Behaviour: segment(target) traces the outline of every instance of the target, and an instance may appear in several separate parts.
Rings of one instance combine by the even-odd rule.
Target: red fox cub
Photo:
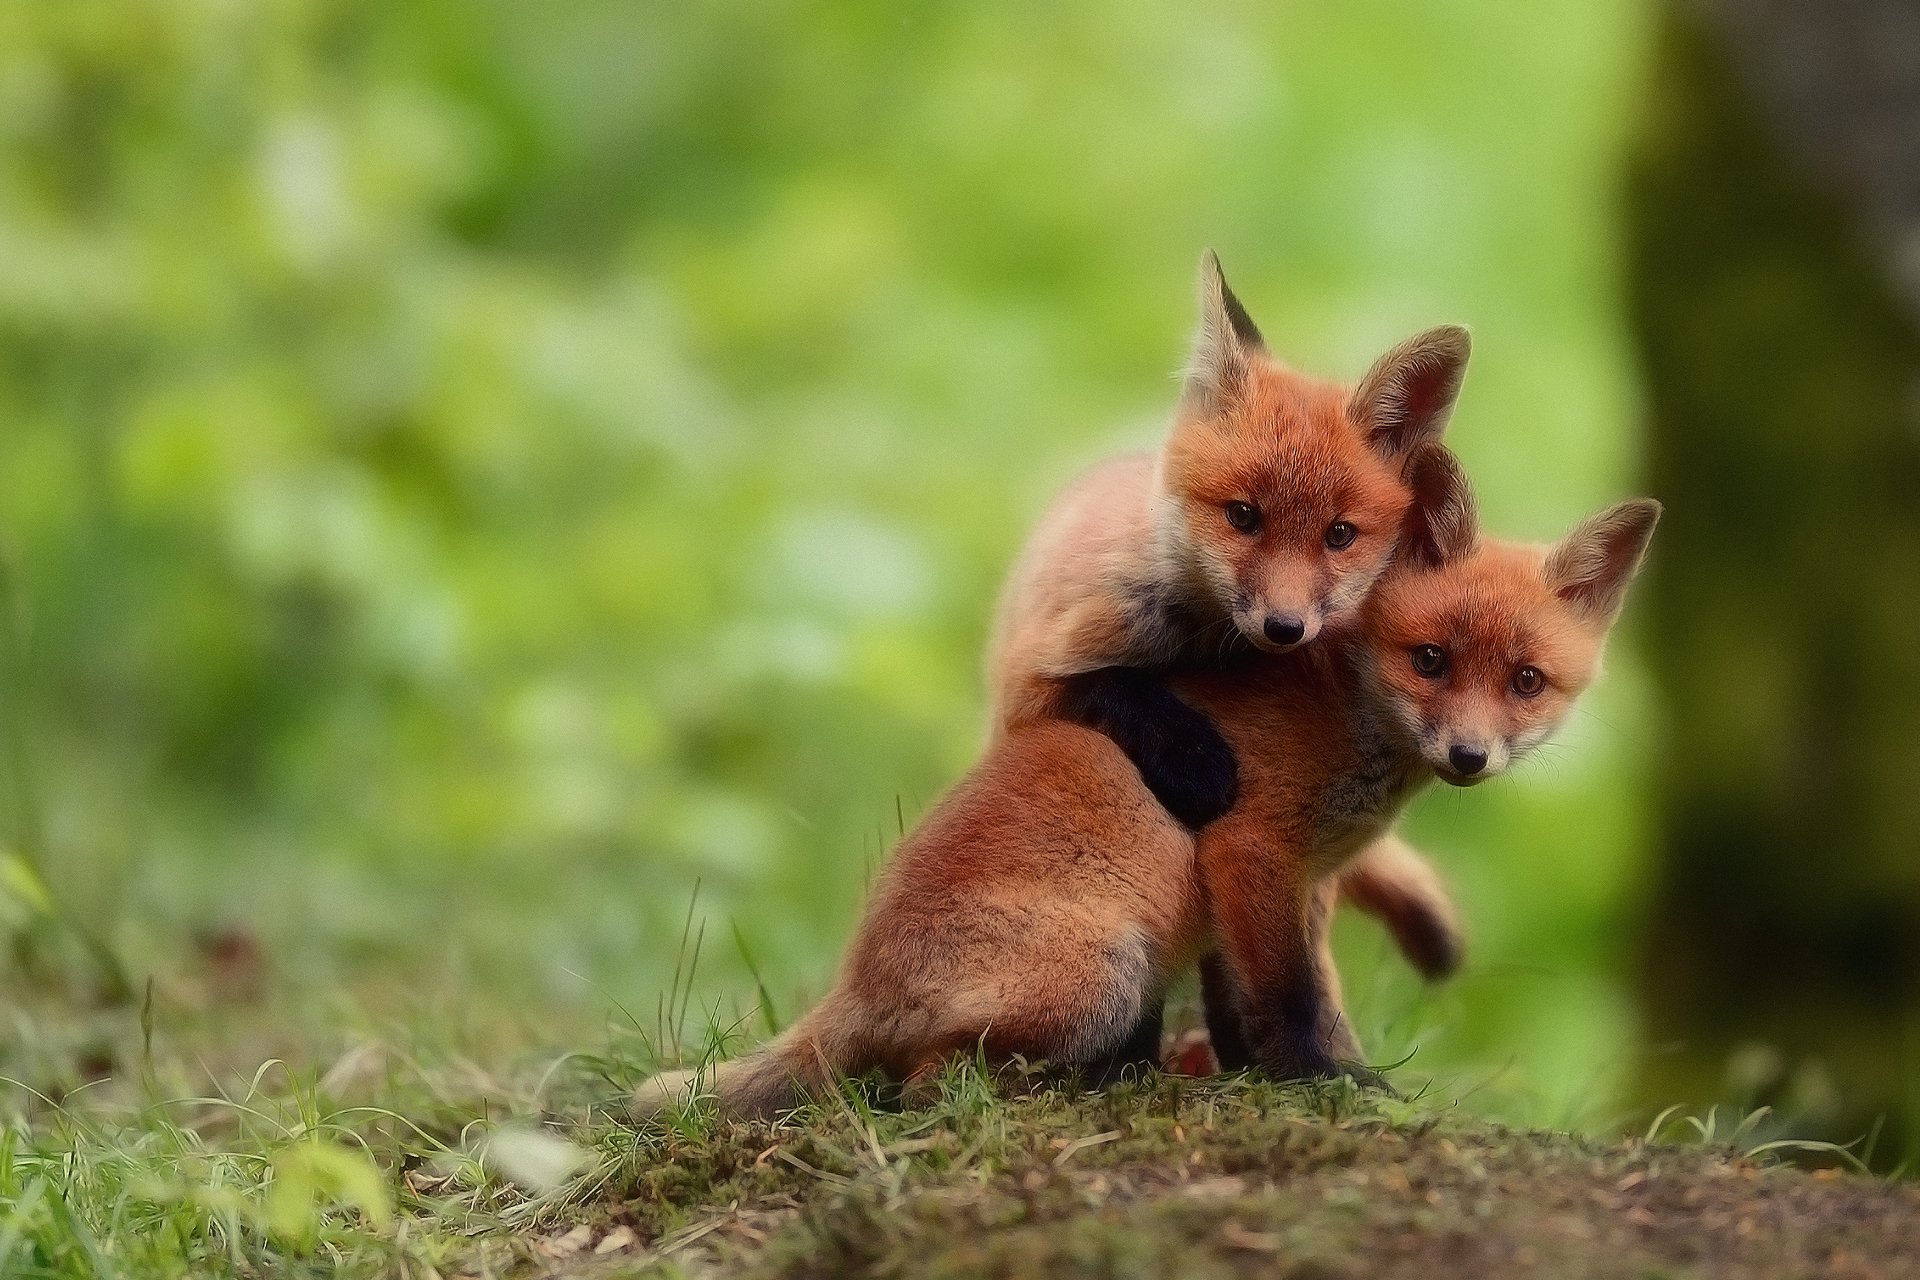
[[[1216,723],[1244,765],[1238,806],[1196,837],[1153,799],[1133,764],[1109,736],[1062,718],[1009,730],[906,840],[882,874],[831,993],[784,1034],[747,1057],[718,1065],[706,1085],[729,1111],[770,1115],[840,1076],[880,1071],[911,1086],[927,1079],[951,1055],[981,1046],[993,1060],[1015,1055],[1085,1066],[1094,1077],[1157,1046],[1156,1009],[1171,977],[1212,951],[1205,976],[1217,1051],[1229,1067],[1250,1063],[1286,1077],[1329,1073],[1358,1051],[1344,1023],[1325,939],[1325,913],[1342,863],[1385,832],[1408,799],[1435,775],[1462,786],[1499,774],[1551,733],[1589,682],[1659,513],[1654,502],[1625,503],[1587,521],[1551,549],[1476,540],[1467,484],[1444,448],[1421,448],[1398,490],[1413,497],[1400,554],[1350,624],[1318,646],[1170,677],[1178,694]],[[655,1076],[636,1095],[639,1109],[652,1112],[696,1083],[684,1072]]]
[[[1013,728],[1050,713],[1065,677],[1110,667],[1163,668],[1192,657],[1216,657],[1236,639],[1271,653],[1295,649],[1357,609],[1392,554],[1402,510],[1396,475],[1417,444],[1440,437],[1455,403],[1470,352],[1467,332],[1453,325],[1427,330],[1390,351],[1353,387],[1302,374],[1275,360],[1209,250],[1200,271],[1201,319],[1170,432],[1158,455],[1128,454],[1098,466],[1070,487],[1043,518],[1015,565],[1001,599],[989,660],[992,712],[996,728]]]

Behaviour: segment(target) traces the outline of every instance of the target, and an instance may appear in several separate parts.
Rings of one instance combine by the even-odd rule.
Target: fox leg
[[[1255,1064],[1248,1044],[1240,1010],[1241,996],[1225,959],[1217,950],[1203,957],[1199,967],[1202,998],[1208,1035],[1217,1065],[1221,1071],[1244,1071]]]
[[[952,1055],[980,1051],[996,1066],[1016,1056],[1066,1067],[1080,1067],[1103,1084],[1127,1064],[1158,1065],[1163,975],[1156,944],[1144,928],[1081,904],[1049,907],[1027,915],[1017,947],[928,994],[911,1034],[885,1023],[899,999],[898,982],[875,981],[866,993],[871,1021],[884,1026],[874,1037],[886,1046],[881,1062],[893,1079],[932,1078]]]
[[[1344,1009],[1339,976],[1331,948],[1331,914],[1339,889],[1330,881],[1315,888],[1305,919],[1312,947],[1314,1039],[1320,1050],[1347,1069],[1362,1060],[1362,1050]],[[1241,1010],[1244,1003],[1229,963],[1218,951],[1203,957],[1200,966],[1201,985],[1208,1029],[1216,1060],[1223,1071],[1244,1069],[1256,1063]]]
[[[1179,698],[1159,674],[1142,669],[1110,667],[1061,679],[1055,711],[1063,718],[1093,729],[1109,737],[1138,769],[1146,786],[1168,812],[1195,831],[1230,811],[1238,795],[1238,765],[1233,751],[1207,716]]]
[[[1358,908],[1382,921],[1409,962],[1426,978],[1440,981],[1457,970],[1464,952],[1464,938],[1455,907],[1435,867],[1396,834],[1385,835],[1367,847],[1339,875],[1339,891]]]
[[[1196,856],[1210,902],[1216,939],[1226,973],[1230,976],[1244,1044],[1252,1064],[1283,1079],[1338,1074],[1339,1065],[1320,1042],[1325,996],[1312,921],[1316,908],[1316,890],[1289,851],[1275,848],[1271,825],[1238,810],[1200,834]],[[1237,1055],[1230,1052],[1222,1059],[1223,1065]]]
[[[1051,955],[1029,954],[1017,983],[1009,985],[990,1026],[983,1028],[989,1050],[996,1056],[1020,1055],[1066,1065],[1095,1066],[1138,1058],[1157,1061],[1161,1002],[1153,944],[1143,929],[1125,925],[1074,940],[1069,936]],[[1151,1052],[1140,1051],[1151,1037]]]
[[[1357,1063],[1363,1060],[1363,1052],[1344,1006],[1342,987],[1332,949],[1332,914],[1340,893],[1338,882],[1330,878],[1315,886],[1309,906],[1308,923],[1317,992],[1316,1039],[1326,1052],[1341,1063]]]

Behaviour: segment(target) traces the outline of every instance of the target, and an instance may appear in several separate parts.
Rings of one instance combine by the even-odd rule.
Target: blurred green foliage
[[[197,933],[240,926],[263,939],[276,989],[437,990],[585,1019],[618,1000],[648,1008],[669,980],[695,881],[707,930],[697,989],[718,1007],[753,990],[728,925],[744,936],[784,1013],[823,984],[885,846],[969,764],[981,737],[979,656],[996,581],[1051,491],[1087,460],[1156,437],[1181,357],[1199,248],[1214,244],[1276,349],[1307,368],[1345,376],[1422,324],[1467,321],[1478,349],[1454,433],[1496,528],[1543,537],[1633,486],[1636,406],[1618,310],[1613,192],[1643,50],[1642,5],[1355,0],[1337,5],[620,3],[20,0],[0,8],[0,531],[19,642],[0,689],[17,751],[5,798],[10,839],[41,862],[54,894],[143,974],[178,972]],[[1494,1109],[1542,1120],[1598,1119],[1633,1063],[1624,955],[1646,844],[1639,778],[1655,727],[1629,637],[1565,746],[1504,787],[1430,797],[1412,825],[1457,882],[1474,938],[1470,974],[1424,1002],[1370,925],[1345,938],[1349,986],[1369,1037]]]

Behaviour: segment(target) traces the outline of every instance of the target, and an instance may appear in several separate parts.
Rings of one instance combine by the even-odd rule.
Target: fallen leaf
[[[1245,1183],[1237,1177],[1223,1176],[1197,1180],[1184,1187],[1181,1194],[1195,1198],[1231,1198],[1243,1194],[1246,1190]]]
[[[540,1250],[548,1256],[558,1258],[571,1256],[584,1250],[592,1241],[592,1228],[585,1224],[581,1224],[560,1235],[549,1238],[539,1243]]]
[[[496,1130],[485,1139],[478,1152],[482,1164],[491,1171],[526,1190],[538,1193],[550,1192],[563,1184],[590,1161],[589,1153],[571,1142],[536,1128],[511,1127]]]
[[[624,1250],[634,1245],[636,1237],[630,1227],[620,1226],[609,1232],[594,1248],[593,1252],[597,1255],[605,1255]]]

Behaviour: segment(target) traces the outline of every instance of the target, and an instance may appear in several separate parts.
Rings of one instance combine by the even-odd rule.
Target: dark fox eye
[[[1445,653],[1438,645],[1425,644],[1416,647],[1412,652],[1412,664],[1417,673],[1428,678],[1437,678],[1446,672],[1447,662]]]
[[[1343,549],[1351,545],[1357,536],[1357,529],[1352,523],[1344,521],[1337,521],[1329,526],[1325,534],[1325,542],[1328,547],[1335,550]]]
[[[1519,695],[1526,698],[1534,697],[1542,691],[1545,685],[1545,677],[1537,668],[1530,666],[1522,666],[1515,672],[1512,682],[1512,688]]]
[[[1259,528],[1261,520],[1259,509],[1249,503],[1241,501],[1229,501],[1224,508],[1227,520],[1234,529],[1244,533],[1253,533]]]

